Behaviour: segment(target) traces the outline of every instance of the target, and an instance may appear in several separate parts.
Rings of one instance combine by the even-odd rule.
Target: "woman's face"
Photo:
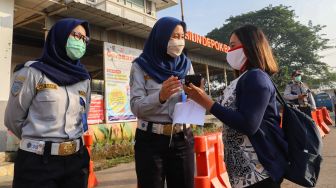
[[[185,39],[183,27],[181,25],[177,25],[172,33],[169,42],[168,40],[167,50],[167,54],[174,58],[175,58],[181,55],[185,45]]]
[[[232,50],[234,48],[242,45],[236,34],[233,33],[230,38],[230,42],[229,45]]]
[[[171,39],[176,39],[180,40],[185,38],[184,33],[183,27],[181,25],[177,25],[171,35]]]
[[[85,54],[86,50],[86,47],[89,41],[89,39],[86,35],[86,32],[83,26],[80,25],[75,28],[72,31],[69,36],[65,47],[66,51],[68,57],[73,60],[77,60],[81,58]]]

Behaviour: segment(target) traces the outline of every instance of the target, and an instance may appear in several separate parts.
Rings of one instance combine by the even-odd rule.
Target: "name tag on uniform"
[[[47,89],[56,89],[59,87],[55,84],[49,84],[46,83],[42,84],[38,84],[36,88],[38,92],[39,91]]]

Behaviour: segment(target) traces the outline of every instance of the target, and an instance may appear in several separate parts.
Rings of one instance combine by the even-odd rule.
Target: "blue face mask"
[[[302,80],[301,75],[298,76],[294,77],[294,80],[297,82],[301,82],[301,78]]]
[[[68,39],[66,46],[66,52],[69,58],[73,60],[77,60],[79,59],[85,54],[86,50],[86,45],[83,40],[79,40],[74,38],[75,37],[70,36]]]

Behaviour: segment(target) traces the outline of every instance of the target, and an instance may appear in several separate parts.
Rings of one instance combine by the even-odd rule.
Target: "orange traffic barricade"
[[[93,162],[90,158],[89,169],[88,186],[88,188],[92,188],[98,185],[98,182],[95,174],[94,173]],[[91,158],[91,147],[93,143],[93,139],[91,134],[87,133],[86,132],[83,136],[84,138],[84,142],[87,149],[89,153],[89,154]]]
[[[195,142],[196,164],[196,175],[194,180],[195,182],[195,188],[231,188],[231,187],[226,169],[224,161],[224,146],[222,140],[222,133],[213,133],[208,135],[202,136],[195,136]]]
[[[317,127],[321,137],[323,138],[326,134],[324,133],[319,124],[319,122],[317,118],[317,110],[315,110],[311,112],[312,116],[312,118],[315,122],[316,126]]]
[[[317,109],[316,111],[318,123],[320,127],[326,135],[327,134],[330,132],[330,129],[326,123],[324,122],[323,117],[322,111],[321,109]]]
[[[326,107],[321,107],[323,108],[319,108],[322,110],[322,114],[324,122],[328,125],[333,125],[333,122],[330,116],[329,112]]]

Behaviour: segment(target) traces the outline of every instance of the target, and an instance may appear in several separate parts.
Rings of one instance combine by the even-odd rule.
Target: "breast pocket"
[[[161,84],[159,84],[153,80],[151,79],[149,80],[147,80],[145,84],[145,88],[147,92],[148,95],[150,95],[158,91],[160,91],[161,87]]]
[[[58,97],[56,92],[54,91],[55,92],[47,91],[48,90],[39,92],[38,93],[36,96],[36,100],[37,102],[36,104],[37,116],[39,116],[39,119],[44,120],[56,120],[56,119],[58,112]]]

